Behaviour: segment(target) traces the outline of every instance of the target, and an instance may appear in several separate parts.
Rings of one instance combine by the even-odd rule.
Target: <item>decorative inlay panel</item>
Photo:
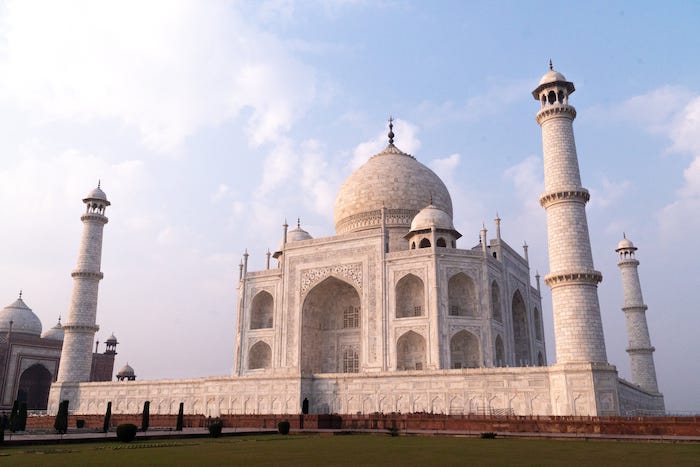
[[[331,275],[336,275],[346,279],[352,284],[361,292],[362,290],[362,263],[353,263],[351,264],[339,265],[303,270],[301,277],[301,290],[303,294],[314,285]]]

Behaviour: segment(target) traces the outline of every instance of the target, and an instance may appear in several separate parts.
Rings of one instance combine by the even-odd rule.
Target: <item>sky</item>
[[[451,190],[461,249],[475,245],[483,221],[492,237],[498,211],[504,240],[516,248],[528,242],[532,275],[548,273],[545,212],[537,203],[543,188],[541,132],[534,118],[539,106],[531,95],[550,60],[577,88],[569,101],[579,112],[574,127],[583,184],[592,194],[587,209],[595,265],[604,275],[599,291],[608,357],[623,378],[630,378],[620,276],[614,250],[624,231],[635,244],[660,388],[665,395],[667,410],[676,413],[700,412],[700,310],[693,296],[700,284],[700,250],[695,249],[700,228],[700,63],[694,58],[700,47],[700,2],[523,2],[310,0],[239,2],[213,1],[42,1],[0,2],[0,304],[11,304],[20,292],[47,329],[68,313],[81,230],[82,199],[99,181],[111,202],[105,229],[97,322],[102,343],[113,332],[119,340],[115,371],[128,361],[140,379],[180,378],[232,374],[239,261],[247,248],[250,270],[264,269],[266,249],[275,250],[282,237],[282,223],[300,218],[302,227],[315,237],[333,236],[333,203],[338,188],[350,173],[386,145],[386,118],[395,116],[395,144],[435,171]],[[551,295],[543,283],[548,360],[554,362]]]

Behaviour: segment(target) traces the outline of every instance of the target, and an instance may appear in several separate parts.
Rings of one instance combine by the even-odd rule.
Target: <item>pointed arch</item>
[[[425,307],[424,290],[424,284],[422,280],[413,274],[407,274],[398,281],[395,288],[395,296],[396,300],[395,305],[395,314],[396,318],[401,318],[419,316],[423,316]]]
[[[451,316],[468,316],[477,317],[476,306],[476,299],[475,286],[473,280],[464,273],[461,272],[451,277],[448,282],[448,314]]]
[[[512,305],[512,321],[515,356],[515,362],[516,366],[527,366],[531,364],[530,341],[529,329],[527,315],[525,304],[520,291],[517,289],[513,296]]]
[[[494,279],[491,284],[491,315],[493,319],[501,323],[503,322],[501,300],[501,295],[500,288]]]
[[[460,368],[476,368],[481,366],[481,359],[479,341],[477,336],[465,330],[461,330],[453,336],[450,342],[450,347],[451,365],[453,369]]]
[[[419,248],[430,248],[431,246],[430,240],[428,238],[424,238],[420,241],[419,246]]]
[[[360,332],[362,320],[360,296],[357,290],[350,284],[334,276],[329,276],[311,289],[304,300],[302,307],[301,342],[301,356],[300,360],[302,372],[306,374],[325,373],[354,372],[355,368],[353,355],[351,365],[345,366],[345,350],[352,351],[357,355],[358,371],[361,358]]]
[[[439,237],[436,241],[436,246],[439,247],[447,247],[447,245],[446,241],[443,237]]]
[[[541,313],[536,306],[533,311],[534,322],[535,332],[535,338],[539,341],[543,341],[542,320]]]
[[[497,335],[495,340],[494,349],[494,355],[495,357],[494,362],[494,366],[499,367],[505,367],[506,365],[505,354],[505,350],[504,346],[503,341],[500,335]]]
[[[273,317],[274,303],[272,295],[266,291],[261,291],[253,297],[251,306],[250,329],[254,329],[273,328]]]
[[[249,349],[248,365],[248,369],[263,369],[271,367],[271,357],[272,355],[270,346],[265,341],[258,341]]]
[[[401,336],[397,341],[397,370],[420,370],[425,369],[426,363],[426,346],[425,339],[419,334],[413,331],[408,331]]]
[[[48,400],[52,377],[48,369],[42,364],[37,363],[24,370],[20,377],[18,386],[17,399],[21,402],[26,402],[28,410],[46,410],[48,405]]]

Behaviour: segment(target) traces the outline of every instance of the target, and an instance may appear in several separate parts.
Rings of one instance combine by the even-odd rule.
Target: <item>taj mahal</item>
[[[663,414],[665,401],[658,388],[638,271],[637,248],[625,237],[613,250],[618,254],[632,374],[631,381],[623,380],[607,358],[597,287],[603,276],[593,264],[585,206],[591,196],[582,184],[573,132],[576,109],[568,103],[576,87],[551,65],[532,93],[539,107],[535,117],[543,135],[544,187],[538,199],[547,216],[549,273],[541,279],[530,270],[527,246],[517,250],[502,238],[498,217],[492,234],[482,227],[478,244],[466,244],[453,220],[460,207],[454,206],[445,184],[433,171],[395,145],[391,120],[386,149],[372,156],[343,182],[334,203],[335,236],[315,238],[300,225],[283,226],[279,248],[268,254],[265,270],[249,271],[247,252],[240,263],[233,375],[180,380],[90,381],[99,287],[101,278],[102,235],[110,202],[99,186],[84,199],[83,232],[70,311],[64,325],[60,362],[48,395],[48,412],[53,414],[64,399],[75,414],[102,414],[110,400],[115,413],[137,413],[148,399],[152,413],[175,414],[182,401],[188,414],[299,414],[306,398],[310,413],[430,412],[448,414],[601,415]],[[552,296],[556,363],[547,362],[541,297],[550,289]]]

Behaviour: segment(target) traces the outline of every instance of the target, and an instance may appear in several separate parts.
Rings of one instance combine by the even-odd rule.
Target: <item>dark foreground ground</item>
[[[500,439],[447,436],[416,436],[404,435],[393,437],[382,434],[365,434],[339,435],[302,433],[289,435],[263,434],[243,436],[228,436],[220,438],[144,439],[125,444],[114,441],[76,444],[65,440],[60,443],[0,447],[0,465],[6,466],[162,466],[281,465],[287,466],[312,465],[358,466],[363,465],[398,465],[553,466],[700,466],[700,443],[631,442],[604,440]]]

